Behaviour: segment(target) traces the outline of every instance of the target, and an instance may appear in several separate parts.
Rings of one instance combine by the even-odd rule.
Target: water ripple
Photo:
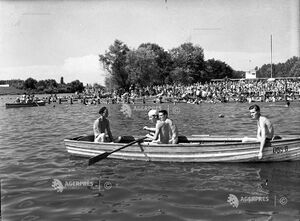
[[[86,159],[70,157],[66,151],[63,142],[63,138],[92,133],[92,123],[98,116],[99,105],[86,106],[79,104],[54,104],[36,108],[4,109],[4,103],[11,100],[7,95],[0,100],[0,163],[2,195],[2,220],[173,220],[271,220],[299,220],[300,186],[299,162],[292,162],[261,164],[174,163],[160,163],[116,160],[104,160],[91,167],[86,166]],[[255,136],[256,124],[248,116],[248,104],[215,104],[185,105],[179,104],[175,107],[180,109],[180,114],[174,114],[170,110],[170,118],[174,119],[179,128],[180,134],[188,135],[195,134],[211,134],[245,136]],[[271,118],[275,125],[277,134],[299,134],[300,127],[300,103],[292,103],[291,108],[271,107],[266,103],[261,103],[262,112]],[[144,111],[133,111],[131,120],[120,112],[121,105],[105,105],[109,108],[112,131],[114,135],[143,135],[142,127],[150,124]],[[78,189],[65,189],[59,193],[52,187],[54,178],[62,182],[76,180],[91,180],[95,186]],[[239,197],[268,196],[269,202],[241,203],[238,208],[233,208],[227,201],[229,193]],[[280,197],[286,197],[288,201],[286,205],[281,205],[279,201]],[[173,109],[173,105],[161,104],[162,109]],[[111,189],[104,189],[104,183],[111,183]],[[225,118],[218,118],[221,113]]]

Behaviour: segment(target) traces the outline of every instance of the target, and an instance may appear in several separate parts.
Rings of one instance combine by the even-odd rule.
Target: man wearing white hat
[[[169,142],[169,127],[166,123],[159,120],[158,119],[158,111],[153,109],[148,112],[149,120],[153,123],[155,124],[155,128],[150,128],[146,126],[142,129],[150,131],[150,133],[146,135],[149,138],[153,140],[151,141],[157,143],[168,144]],[[154,135],[153,133],[154,131]]]

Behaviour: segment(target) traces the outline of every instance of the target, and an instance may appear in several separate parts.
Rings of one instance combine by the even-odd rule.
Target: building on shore
[[[245,74],[245,78],[248,79],[256,79],[256,71],[254,70],[248,70],[250,71],[246,71]]]

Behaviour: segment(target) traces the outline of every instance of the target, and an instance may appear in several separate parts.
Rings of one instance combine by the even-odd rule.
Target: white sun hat
[[[158,111],[153,109],[149,111],[148,114],[149,117],[156,115],[158,115]]]

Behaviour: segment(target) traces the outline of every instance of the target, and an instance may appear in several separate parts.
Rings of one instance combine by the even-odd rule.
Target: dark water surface
[[[220,164],[214,163],[162,163],[116,160],[106,159],[88,168],[86,159],[70,157],[63,144],[63,138],[91,134],[93,121],[97,118],[100,105],[87,106],[80,104],[52,104],[40,107],[13,109],[6,109],[4,103],[13,100],[8,96],[1,96],[0,101],[0,155],[2,220],[131,220],[264,220],[300,220],[300,162]],[[182,135],[202,134],[241,136],[256,136],[256,123],[249,118],[248,109],[249,104],[235,104],[203,104],[199,105],[185,104],[160,104],[158,108],[170,110],[170,118],[174,119]],[[113,135],[143,135],[142,127],[149,124],[145,110],[155,104],[139,104],[131,105],[131,118],[127,118],[121,110],[121,105],[108,105]],[[274,124],[276,134],[300,135],[300,102],[293,102],[288,109],[279,103],[261,103],[262,113],[270,118]],[[70,181],[93,181],[94,187],[78,186],[58,192],[52,187],[54,178],[64,183]],[[239,199],[231,204],[227,201],[230,194]],[[225,118],[218,118],[219,114],[223,114]]]

